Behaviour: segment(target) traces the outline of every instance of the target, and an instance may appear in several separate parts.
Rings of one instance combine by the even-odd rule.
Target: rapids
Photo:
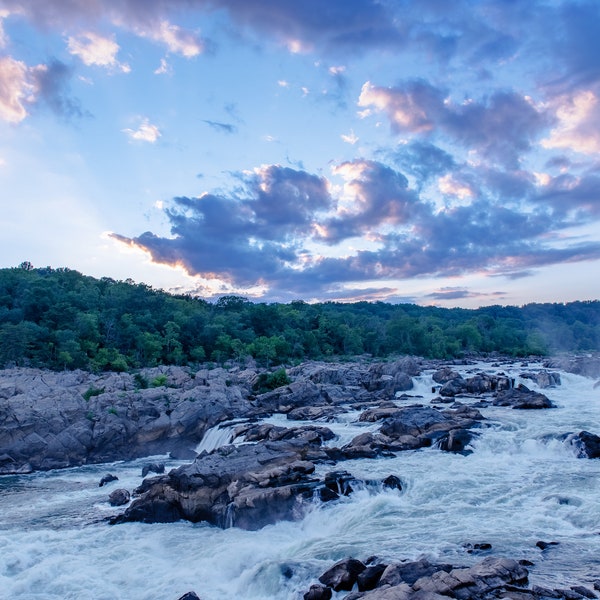
[[[587,430],[600,435],[600,389],[593,390],[593,380],[561,372],[562,386],[541,391],[555,403],[557,409],[520,411],[496,406],[480,409],[486,420],[468,456],[446,453],[434,448],[396,454],[396,458],[364,459],[338,463],[337,467],[363,479],[379,479],[395,473],[403,482],[403,491],[363,488],[336,502],[313,506],[300,521],[279,523],[253,532],[186,523],[144,525],[137,523],[109,526],[104,519],[122,509],[111,508],[107,501],[109,492],[122,486],[132,491],[141,481],[141,467],[148,462],[164,461],[168,470],[181,463],[162,457],[0,478],[0,598],[28,600],[116,600],[176,599],[192,589],[204,600],[234,600],[299,599],[320,574],[336,560],[350,555],[363,560],[375,554],[386,560],[415,559],[423,555],[435,560],[468,566],[487,554],[468,553],[464,544],[491,543],[491,554],[535,562],[530,569],[530,583],[560,587],[578,584],[592,585],[600,570],[600,460],[578,459],[573,448],[563,441],[565,433]],[[357,423],[358,413],[345,413],[337,422],[326,423],[339,437],[329,444],[340,445],[377,424]],[[430,371],[417,378],[409,399],[397,398],[398,404],[427,403],[434,397]],[[221,428],[211,433],[197,449],[210,449],[231,441],[231,431]],[[496,369],[484,364],[476,368],[505,372],[518,381],[524,369],[517,363]],[[101,477],[110,471],[120,480],[98,488]],[[275,414],[268,422],[291,426],[295,423]],[[543,551],[535,546],[538,540],[559,542]],[[531,380],[522,380],[530,389],[538,389]],[[457,368],[465,375],[475,366]],[[324,472],[332,467],[318,466]]]

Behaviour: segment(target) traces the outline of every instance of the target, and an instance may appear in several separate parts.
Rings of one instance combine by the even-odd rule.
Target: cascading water
[[[579,459],[564,434],[586,430],[600,434],[600,392],[589,379],[561,372],[562,386],[542,391],[555,403],[555,409],[522,411],[492,406],[480,410],[486,418],[467,455],[446,453],[434,448],[398,453],[395,458],[345,461],[336,466],[363,480],[380,480],[392,474],[402,479],[403,491],[358,485],[352,494],[330,504],[308,503],[306,515],[297,522],[283,522],[252,532],[186,523],[148,525],[137,523],[110,526],[102,519],[118,511],[107,504],[108,493],[120,486],[131,490],[140,483],[143,460],[0,478],[0,598],[30,600],[175,599],[193,589],[205,600],[244,598],[248,600],[297,599],[333,561],[350,555],[362,559],[375,554],[386,560],[415,559],[424,554],[432,560],[468,565],[483,557],[467,552],[468,544],[491,543],[491,554],[531,560],[530,582],[560,587],[581,583],[591,585],[600,570],[600,460]],[[331,444],[341,445],[374,424],[357,423],[355,414],[347,413],[336,423],[325,423],[341,436]],[[407,393],[413,397],[397,399],[398,406],[419,402],[427,405],[434,396],[430,374],[415,379],[415,388]],[[535,390],[533,381],[519,379],[521,366],[502,365],[505,373]],[[120,479],[100,489],[97,483],[107,471]],[[538,540],[559,542],[543,551],[535,546]],[[269,421],[288,426],[295,424],[275,416]],[[161,456],[168,469],[178,464]],[[317,467],[323,473],[331,471],[330,464]],[[463,374],[474,367],[461,367]]]

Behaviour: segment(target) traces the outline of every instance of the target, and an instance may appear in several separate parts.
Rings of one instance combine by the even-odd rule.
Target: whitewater
[[[469,565],[490,555],[530,560],[530,583],[555,587],[582,584],[592,587],[600,571],[600,460],[578,459],[576,449],[565,440],[565,434],[586,430],[600,435],[600,389],[595,389],[593,380],[560,371],[562,385],[541,390],[530,380],[520,379],[522,372],[539,370],[541,365],[512,363],[493,367],[489,364],[453,367],[467,377],[475,371],[502,372],[549,397],[557,408],[519,411],[503,407],[480,408],[486,420],[471,444],[469,455],[447,453],[434,448],[398,453],[395,458],[363,459],[341,462],[334,466],[318,466],[323,473],[334,468],[347,471],[360,480],[379,480],[393,474],[401,478],[403,491],[367,486],[338,501],[325,504],[314,503],[297,522],[282,522],[254,531],[187,523],[107,525],[106,518],[122,510],[108,505],[108,493],[117,488],[135,489],[141,482],[141,468],[149,462],[163,461],[168,469],[184,464],[165,456],[0,478],[0,599],[175,600],[192,589],[204,600],[231,599],[300,599],[319,575],[339,559],[350,556],[363,560],[374,554],[386,562],[425,557],[433,561]],[[341,446],[357,434],[380,425],[358,422],[358,413],[346,413],[335,422],[323,423],[339,436],[328,444]],[[420,403],[427,405],[435,396],[431,370],[414,379],[416,388],[396,400],[398,406]],[[209,449],[232,441],[233,427],[209,431],[204,441]],[[120,480],[101,488],[97,485],[104,474],[111,472]],[[468,553],[469,545],[491,543],[491,551]],[[268,421],[287,426],[300,425],[276,414]],[[536,546],[537,541],[559,542],[543,551]]]

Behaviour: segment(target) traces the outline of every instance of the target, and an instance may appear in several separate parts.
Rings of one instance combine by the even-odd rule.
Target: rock
[[[509,406],[515,409],[538,409],[553,408],[554,406],[550,400],[543,394],[529,390],[527,387],[521,384],[516,388],[498,392],[492,403],[495,406]]]
[[[560,543],[555,541],[547,542],[543,541],[539,541],[537,542],[536,543],[536,547],[540,548],[541,550],[545,550],[551,546],[555,546],[559,544]]]
[[[463,379],[460,375],[450,367],[446,366],[438,370],[433,374],[432,378],[436,383],[443,384],[454,379]]]
[[[165,467],[164,463],[150,463],[143,466],[142,471],[142,477],[145,477],[149,473],[161,474],[165,472]]]
[[[84,464],[127,460],[149,455],[170,453],[175,456],[194,458],[193,449],[207,429],[230,417],[250,414],[253,409],[249,401],[250,390],[241,384],[227,386],[226,380],[234,377],[223,370],[206,371],[206,379],[194,377],[186,367],[162,367],[154,369],[146,369],[137,375],[150,382],[160,374],[166,377],[170,387],[140,389],[131,373],[86,373],[81,371],[57,372],[27,368],[3,369],[0,373],[0,454],[6,456],[0,463],[0,474],[68,467]]]
[[[582,431],[575,435],[569,436],[568,440],[578,451],[578,458],[588,458],[592,459],[596,458],[600,458],[600,437],[587,431]]]
[[[388,566],[384,564],[373,565],[368,566],[358,575],[357,580],[358,590],[362,592],[375,589],[379,582],[383,573]]]
[[[536,382],[540,388],[546,388],[560,386],[561,382],[560,374],[555,372],[551,372],[544,370],[536,373],[521,373],[520,376],[523,379],[530,379]]]
[[[382,482],[384,488],[391,489],[396,489],[402,492],[402,483],[399,477],[393,475],[389,475],[391,476],[386,477]]]
[[[112,492],[109,496],[109,502],[111,506],[122,506],[129,503],[131,496],[129,491],[125,489],[117,489]]]
[[[450,571],[452,566],[446,564],[442,565],[430,563],[426,558],[421,560],[408,562],[391,564],[384,571],[379,582],[379,586],[396,586],[403,584],[413,585],[417,580],[433,574],[440,571]]]
[[[467,445],[472,441],[474,434],[466,429],[454,429],[440,439],[439,444],[439,448],[445,451],[459,453],[470,453],[466,449]]]
[[[99,483],[99,487],[103,487],[106,484],[115,481],[119,480],[117,479],[119,478],[114,475],[109,473],[102,477]]]
[[[367,568],[360,560],[349,558],[340,561],[336,563],[319,577],[319,581],[323,584],[337,592],[340,591],[350,591],[356,582],[359,574]]]
[[[190,591],[185,594],[178,599],[179,600],[201,600],[200,598],[194,591]]]
[[[596,598],[597,598],[597,595],[587,587],[579,585],[575,586],[571,586],[571,590],[579,594],[583,597],[591,599]]]
[[[329,419],[345,410],[332,406],[309,406],[305,407],[300,407],[292,410],[287,413],[287,418],[291,420],[308,420]]]
[[[139,496],[123,514],[113,518],[112,523],[131,521],[154,522],[169,522],[184,519],[194,522],[205,521],[222,527],[235,526],[252,530],[280,520],[296,519],[302,515],[304,503],[309,502],[322,490],[341,485],[336,476],[326,476],[323,480],[314,476],[314,460],[329,461],[328,454],[316,443],[308,443],[300,438],[273,442],[260,442],[254,445],[226,446],[217,449],[210,454],[204,453],[198,456],[193,463],[178,468],[165,475],[145,480],[136,492]]]
[[[303,600],[330,600],[332,597],[332,592],[331,588],[315,584],[312,584],[308,592],[303,595]]]

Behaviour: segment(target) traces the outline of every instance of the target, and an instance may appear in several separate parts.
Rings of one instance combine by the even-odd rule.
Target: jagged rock
[[[142,477],[145,477],[149,473],[161,474],[165,472],[165,467],[164,463],[150,463],[143,466],[142,471]]]
[[[326,486],[325,482],[313,476],[315,468],[313,460],[328,460],[327,453],[316,444],[306,443],[303,439],[272,442],[260,442],[254,445],[224,446],[211,453],[199,455],[193,463],[176,469],[165,475],[145,480],[136,492],[139,496],[123,514],[113,518],[112,523],[131,521],[166,522],[184,519],[194,522],[204,521],[224,527],[234,525],[246,529],[256,529],[280,520],[297,518],[302,514],[302,503],[312,500],[316,492]]]
[[[356,582],[359,574],[365,570],[366,566],[359,560],[351,558],[347,558],[336,563],[319,577],[319,581],[323,584],[337,592],[340,591],[350,591]]]
[[[136,458],[149,455],[171,453],[176,456],[193,458],[193,449],[208,428],[234,415],[241,416],[251,413],[252,407],[248,400],[250,390],[240,385],[227,386],[226,381],[230,376],[226,371],[215,369],[199,377],[182,367],[162,367],[154,369],[147,369],[136,375],[149,383],[161,374],[170,386],[140,388],[133,374],[125,373],[105,373],[98,375],[80,371],[56,372],[26,368],[0,370],[0,474],[17,473]]]
[[[126,504],[130,501],[131,496],[129,491],[125,489],[117,489],[112,492],[109,496],[109,502],[111,506],[122,506]]]
[[[463,379],[460,375],[450,367],[446,366],[447,367],[443,367],[435,372],[432,377],[433,381],[439,384],[443,384],[454,379]]]
[[[112,474],[108,473],[102,477],[99,483],[99,487],[103,487],[106,484],[118,480],[118,477]]]
[[[200,598],[194,591],[190,591],[185,594],[178,599],[179,600],[201,600]]]
[[[292,410],[287,413],[287,418],[291,420],[315,420],[327,418],[331,418],[343,411],[343,409],[331,406],[309,406],[305,407],[300,407]]]
[[[526,386],[521,384],[516,388],[508,390],[504,390],[498,393],[491,403],[496,406],[509,406],[515,409],[538,409],[553,408],[554,406],[550,400],[543,394],[529,390]]]

